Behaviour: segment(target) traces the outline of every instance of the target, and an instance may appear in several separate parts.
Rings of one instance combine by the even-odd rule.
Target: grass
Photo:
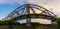
[[[11,28],[14,29],[26,29],[24,28]],[[0,29],[10,29],[8,28],[1,28],[0,26]]]
[[[15,29],[25,29],[23,28],[12,28]]]
[[[13,25],[12,29],[25,29],[27,28],[25,27],[22,28],[20,24],[20,27],[19,25],[15,26],[17,25]],[[0,29],[7,29],[11,28],[7,25],[2,25],[4,26],[0,26]],[[41,27],[45,29],[47,27],[44,25],[39,25],[41,26],[37,26],[36,29],[39,28],[40,29],[40,27]],[[56,29],[56,27],[52,26],[46,26],[50,29]],[[35,29],[35,27],[32,28]]]

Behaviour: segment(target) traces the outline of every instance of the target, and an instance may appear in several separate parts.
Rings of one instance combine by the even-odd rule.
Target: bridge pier
[[[27,29],[32,29],[31,26],[31,18],[29,18],[29,15],[28,15],[26,21],[26,23]],[[29,4],[25,4],[26,10],[27,10],[27,14],[31,14],[30,13],[30,5]]]

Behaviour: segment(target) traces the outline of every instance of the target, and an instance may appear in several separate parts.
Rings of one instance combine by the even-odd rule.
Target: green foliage
[[[57,24],[60,28],[60,17],[58,17],[57,20]]]
[[[9,19],[11,20],[0,20],[0,25],[20,25],[20,23],[18,22],[14,22],[14,19]]]

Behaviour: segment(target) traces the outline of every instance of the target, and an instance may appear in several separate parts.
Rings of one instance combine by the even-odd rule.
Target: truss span
[[[31,18],[43,18],[50,17],[51,18],[56,18],[56,15],[50,11],[45,8],[44,7],[33,4],[24,4],[22,5],[16,9],[3,19],[7,20],[5,19],[15,18],[13,19],[17,18],[21,18],[20,19],[24,18],[28,18],[28,16]],[[50,19],[52,20],[54,19]],[[34,16],[35,16],[36,17],[34,17]],[[40,17],[40,16],[41,16],[42,17]],[[43,16],[44,16],[45,17],[43,17]]]

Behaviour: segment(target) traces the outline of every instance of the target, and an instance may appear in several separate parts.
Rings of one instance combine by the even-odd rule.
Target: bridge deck
[[[56,18],[55,17],[42,14],[25,14],[27,15],[23,15],[13,18],[16,20],[17,20],[21,19],[19,20],[28,18],[29,15],[29,18],[32,18],[30,19],[35,18],[46,19],[47,19],[51,20],[56,21]]]

